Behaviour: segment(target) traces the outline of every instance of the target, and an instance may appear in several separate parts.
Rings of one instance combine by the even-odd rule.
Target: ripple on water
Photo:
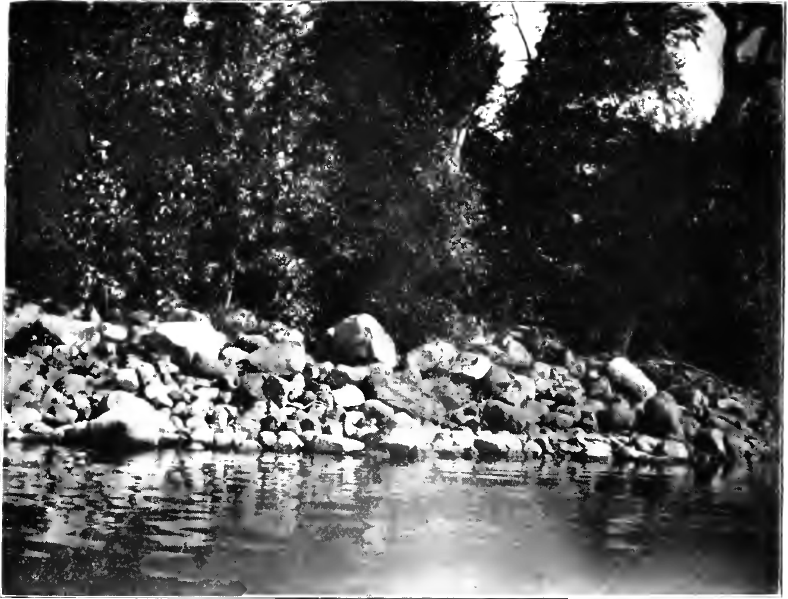
[[[765,592],[775,580],[777,563],[773,550],[777,529],[775,493],[744,472],[730,472],[702,478],[683,468],[656,469],[600,465],[432,460],[397,466],[375,457],[234,456],[202,452],[183,455],[173,452],[139,454],[117,463],[92,463],[88,455],[8,446],[4,470],[4,593],[156,594],[237,592],[236,581],[255,594],[433,594],[437,592],[467,594],[538,594],[594,592]],[[130,583],[139,593],[127,593]]]

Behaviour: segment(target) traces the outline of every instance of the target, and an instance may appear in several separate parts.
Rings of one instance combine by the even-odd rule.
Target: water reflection
[[[525,594],[629,592],[770,592],[777,573],[776,495],[757,487],[747,472],[736,471],[700,478],[684,468],[654,470],[602,465],[494,463],[438,460],[396,466],[374,457],[233,456],[209,453],[147,453],[116,463],[95,463],[84,453],[7,446],[4,473],[4,593],[91,594],[237,594],[242,584],[251,594]]]

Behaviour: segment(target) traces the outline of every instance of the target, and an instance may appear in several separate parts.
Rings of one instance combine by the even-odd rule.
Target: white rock
[[[264,372],[270,372],[278,374],[285,374],[303,371],[307,360],[305,346],[302,335],[287,337],[277,340],[272,339],[264,335],[240,335],[239,338],[258,347],[244,357],[254,366]]]
[[[343,408],[348,408],[362,405],[365,401],[365,397],[362,391],[354,385],[348,384],[338,389],[333,391],[333,396],[337,406]]]
[[[456,347],[445,341],[438,340],[420,346],[410,351],[407,356],[406,360],[409,368],[415,371],[425,372],[433,368],[439,367],[449,371],[454,360],[459,356],[459,352]]]
[[[657,393],[657,389],[655,385],[640,369],[627,359],[623,357],[617,357],[610,361],[607,366],[608,374],[613,382],[635,393],[644,400],[651,398]]]
[[[489,372],[492,367],[492,363],[488,357],[480,354],[468,352],[463,352],[452,363],[450,371],[454,374],[462,374],[476,380],[482,379]]]
[[[119,425],[124,425],[126,437],[133,442],[148,445],[156,445],[165,440],[171,439],[176,433],[167,413],[156,409],[143,399],[124,391],[114,391],[109,394],[107,401],[109,411],[88,423],[87,430],[91,433],[99,433],[103,430],[112,430]]]
[[[116,343],[123,343],[128,337],[128,331],[126,327],[118,324],[104,322],[100,326],[100,331],[104,340]]]

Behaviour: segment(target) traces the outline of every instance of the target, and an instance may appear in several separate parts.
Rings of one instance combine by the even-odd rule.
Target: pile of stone
[[[395,458],[412,459],[429,452],[445,457],[505,456],[522,460],[551,456],[606,461],[612,456],[651,462],[751,460],[766,448],[759,430],[760,417],[752,401],[721,386],[713,388],[669,377],[652,377],[622,356],[605,359],[575,356],[571,350],[532,327],[519,327],[491,338],[477,337],[459,346],[438,339],[400,356],[393,341],[376,319],[366,314],[350,316],[328,331],[322,362],[307,354],[304,335],[279,323],[259,322],[250,312],[238,311],[217,323],[199,312],[179,308],[157,319],[146,313],[130,313],[122,323],[105,323],[94,314],[89,321],[49,314],[29,303],[7,314],[6,373],[3,422],[6,439],[82,445],[110,452],[174,445],[186,448],[247,452],[265,451],[335,453],[383,451]]]

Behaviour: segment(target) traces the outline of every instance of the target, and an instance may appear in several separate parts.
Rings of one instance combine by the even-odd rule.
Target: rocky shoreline
[[[156,318],[144,312],[129,313],[119,322],[102,322],[95,312],[90,320],[77,319],[78,313],[54,315],[31,303],[6,312],[4,440],[83,446],[111,454],[161,447],[238,452],[329,453],[382,452],[394,459],[417,459],[421,456],[537,460],[549,457],[582,461],[633,460],[648,463],[690,463],[694,465],[750,462],[768,453],[768,417],[757,400],[703,372],[663,360],[636,365],[621,356],[578,356],[556,339],[546,338],[538,328],[523,326],[489,337],[480,335],[459,345],[438,339],[399,356],[393,340],[371,315],[352,315],[328,331],[317,357],[307,354],[304,335],[279,323],[259,322],[250,312],[238,311],[218,321],[193,310],[177,308]]]

